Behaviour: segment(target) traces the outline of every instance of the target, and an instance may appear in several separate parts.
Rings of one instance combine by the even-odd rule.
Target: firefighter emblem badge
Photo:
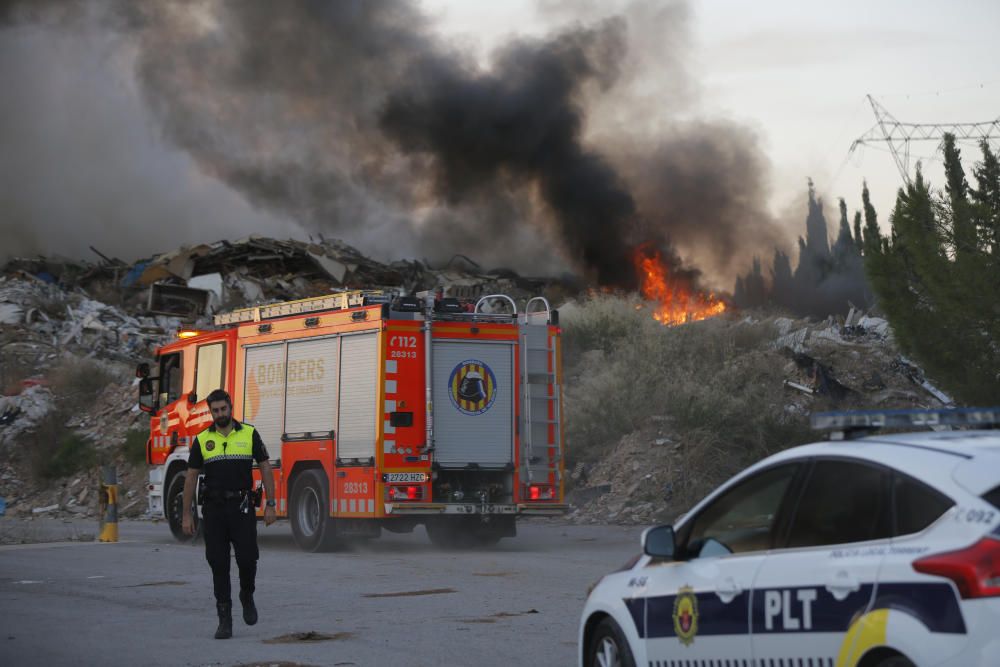
[[[691,587],[685,586],[680,589],[674,602],[673,617],[674,630],[680,642],[686,646],[692,644],[698,631],[698,604],[696,595]]]
[[[213,451],[215,447],[215,444],[213,440],[207,440],[205,444],[205,447],[206,451]]]
[[[460,362],[451,373],[448,383],[448,391],[452,404],[461,412],[468,415],[478,415],[487,411],[493,406],[497,393],[496,379],[492,370],[482,360],[471,359]]]

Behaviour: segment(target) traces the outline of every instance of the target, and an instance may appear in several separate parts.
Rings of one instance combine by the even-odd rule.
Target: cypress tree
[[[970,201],[959,152],[953,147],[946,150],[946,190],[941,196],[935,195],[924,178],[919,164],[914,182],[899,191],[891,218],[891,232],[888,238],[874,237],[870,226],[875,217],[866,186],[863,191],[866,218],[864,259],[869,278],[903,350],[915,357],[936,381],[958,398],[969,403],[994,404],[1000,394],[1000,350],[995,341],[1000,340],[1000,302],[985,247],[975,242],[977,213]]]

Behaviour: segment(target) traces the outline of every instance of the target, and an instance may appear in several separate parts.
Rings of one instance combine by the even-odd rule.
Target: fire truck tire
[[[431,519],[426,522],[425,527],[429,538],[432,544],[437,547],[447,549],[458,548],[469,545],[462,544],[464,537],[451,520],[444,519],[444,520]]]
[[[191,536],[183,533],[182,520],[183,492],[185,483],[186,469],[182,469],[173,475],[167,487],[166,504],[166,512],[169,526],[174,538],[181,542],[186,542],[196,539],[202,535],[202,525],[195,507],[192,513],[195,524],[195,535]]]
[[[335,520],[329,517],[328,480],[321,470],[306,470],[297,477],[294,483],[290,500],[289,516],[291,520],[293,536],[297,545],[303,550],[309,552],[330,551],[337,547]]]

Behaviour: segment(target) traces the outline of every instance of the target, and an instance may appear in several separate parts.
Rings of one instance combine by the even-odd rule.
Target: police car
[[[643,554],[623,569],[604,577],[589,594],[579,628],[579,660],[584,667],[898,667],[948,665],[967,667],[1000,665],[1000,431],[982,428],[1000,424],[1000,409],[824,413],[813,416],[813,426],[838,430],[829,441],[789,449],[753,465],[718,488],[672,526],[649,528],[642,536]],[[945,427],[951,425],[979,428],[857,436],[881,427]]]

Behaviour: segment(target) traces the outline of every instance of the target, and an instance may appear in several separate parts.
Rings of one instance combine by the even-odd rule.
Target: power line
[[[911,92],[883,93],[876,95],[880,98],[891,97],[903,97],[908,98],[912,97],[933,96],[962,92],[974,89],[984,89],[988,87],[1000,84],[1000,79],[996,80],[964,85],[953,88],[938,90]]]
[[[1000,138],[1000,117],[991,121],[967,123],[904,123],[899,121],[871,96],[867,96],[876,119],[875,125],[852,143],[848,155],[852,155],[859,145],[874,147],[878,144],[886,144],[905,183],[909,185],[910,147],[911,142],[937,141],[935,153],[939,150],[945,134],[952,134],[957,142],[980,142]]]

